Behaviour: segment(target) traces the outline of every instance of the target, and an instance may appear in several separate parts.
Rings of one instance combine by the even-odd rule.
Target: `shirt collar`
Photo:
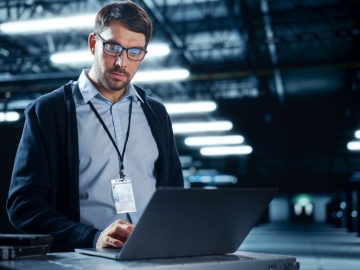
[[[88,69],[84,69],[80,75],[78,81],[78,85],[82,96],[86,104],[89,100],[90,100],[97,95],[102,99],[109,100],[103,96],[96,88],[91,82],[87,76],[90,70]],[[144,102],[134,87],[130,82],[126,87],[125,89],[125,93],[123,97],[128,97],[133,96],[134,100],[140,100],[143,104]]]

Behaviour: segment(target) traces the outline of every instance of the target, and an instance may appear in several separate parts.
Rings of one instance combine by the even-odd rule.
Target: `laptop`
[[[121,260],[130,260],[164,258],[212,255],[220,255],[236,252],[244,240],[264,212],[271,201],[277,193],[277,189],[244,189],[230,188],[212,189],[190,188],[191,189],[163,187],[156,190],[135,227],[121,249],[105,248],[85,248],[75,249],[75,252]]]

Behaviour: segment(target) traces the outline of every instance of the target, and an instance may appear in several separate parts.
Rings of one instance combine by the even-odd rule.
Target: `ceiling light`
[[[53,63],[58,64],[77,64],[92,63],[93,59],[94,56],[91,54],[89,50],[85,49],[86,50],[81,50],[61,52],[55,53],[51,55],[50,59]],[[156,44],[149,44],[148,49],[147,47],[148,52],[146,55],[145,60],[146,58],[159,57],[164,56],[170,53],[170,49],[168,45],[164,43],[160,43]]]
[[[148,51],[145,58],[146,59],[150,57],[159,57],[167,55],[170,53],[170,49],[168,45],[169,44],[163,43],[155,43],[153,44],[149,44],[147,48],[147,52]]]
[[[189,137],[185,139],[185,144],[189,146],[194,146],[213,145],[221,145],[236,144],[240,144],[244,141],[244,137],[240,135],[232,135],[230,136],[216,136],[196,137]]]
[[[235,184],[239,181],[238,180],[235,176],[229,175],[220,174],[206,175],[198,175],[194,174],[196,175],[190,175],[188,178],[189,182],[191,183],[195,183],[199,182],[203,183],[222,184],[227,184],[232,183],[230,184]]]
[[[9,112],[3,113],[5,112],[0,112],[0,122],[5,122],[3,121],[11,122],[16,121],[20,119],[20,117],[19,113],[15,112]]]
[[[76,51],[71,51],[55,53],[50,56],[50,59],[53,63],[58,64],[70,64],[77,63],[75,64],[91,63],[93,60],[93,56],[90,52],[89,50],[78,50]]]
[[[34,101],[34,99],[25,99],[23,100],[16,100],[8,102],[7,107],[8,110],[11,110],[22,109],[26,108],[28,104]]]
[[[359,139],[360,139],[360,130],[357,130],[355,133],[355,137]]]
[[[62,31],[72,29],[82,29],[86,28],[91,29],[94,27],[96,14],[85,15],[68,17],[55,18],[43,19],[24,21],[20,21],[8,22],[0,24],[0,30],[7,34],[28,34],[48,32],[61,30]]]
[[[354,142],[350,142],[347,144],[347,148],[350,150],[360,150],[360,141],[352,141]]]
[[[220,121],[216,122],[200,122],[184,123],[172,124],[174,133],[189,133],[195,132],[216,131],[225,131],[230,130],[233,126],[231,122],[227,121]]]
[[[236,146],[232,147],[204,147],[200,149],[200,153],[205,156],[213,156],[232,155],[241,155],[250,154],[252,151],[252,147],[250,146]]]
[[[132,82],[145,83],[155,83],[169,81],[177,81],[185,79],[190,75],[189,71],[185,69],[169,69],[171,70],[166,69],[168,70],[149,71],[145,71],[137,72],[134,77],[132,81]]]
[[[217,106],[215,102],[210,101],[206,101],[208,102],[199,102],[179,103],[174,103],[164,104],[169,114],[176,114],[195,113],[210,112],[215,110]]]

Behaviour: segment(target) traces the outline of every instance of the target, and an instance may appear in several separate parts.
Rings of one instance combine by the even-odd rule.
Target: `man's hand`
[[[129,236],[134,227],[134,225],[125,221],[121,220],[118,220],[108,226],[100,235],[98,239],[96,244],[96,248],[111,247],[121,248],[126,240]]]

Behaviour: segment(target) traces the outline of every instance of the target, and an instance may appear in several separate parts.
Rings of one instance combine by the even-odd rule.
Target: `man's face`
[[[121,55],[116,57],[107,55],[108,54],[103,53],[103,43],[98,36],[94,42],[89,47],[95,51],[94,57],[93,68],[97,78],[95,78],[98,89],[100,92],[105,91],[121,91],[131,81],[140,65],[141,61],[137,61],[129,60],[124,49]],[[98,34],[107,42],[115,43],[125,48],[133,48],[133,47],[145,49],[145,43],[146,45],[145,34],[133,32],[128,29],[119,21],[113,20],[105,30]]]

